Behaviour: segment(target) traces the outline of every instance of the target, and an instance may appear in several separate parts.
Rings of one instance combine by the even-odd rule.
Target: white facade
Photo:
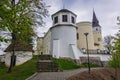
[[[44,49],[44,54],[49,53],[54,57],[58,58],[63,57],[75,59],[79,59],[78,54],[74,54],[77,52],[73,49],[76,49],[77,47],[76,31],[77,27],[76,29],[76,15],[72,12],[68,10],[64,9],[61,10],[56,13],[52,15],[53,23],[53,25],[45,36],[43,40],[45,41],[43,41]],[[65,15],[65,22],[63,19]],[[71,47],[74,45],[75,48]]]
[[[76,45],[76,27],[70,26],[58,26],[60,27],[55,27],[51,29],[51,47],[52,45],[51,49],[51,53],[53,53],[53,56],[58,58],[61,57],[68,57],[75,58],[74,55],[74,53],[71,53],[70,45],[72,45],[70,44]],[[56,51],[57,50],[59,51]]]
[[[0,55],[0,62],[5,62],[5,55]]]
[[[75,54],[74,56],[74,52],[72,52],[71,47],[71,45],[75,45],[76,47],[76,41],[77,43],[76,38],[76,15],[72,12],[68,10],[64,9],[61,10],[56,13],[52,15],[53,23],[53,27],[49,30],[51,30],[51,53],[53,56],[54,57],[58,58],[62,57],[66,57],[74,59],[76,59]]]
[[[53,25],[49,30],[45,36],[43,40],[43,45],[44,47],[43,54],[51,54],[53,57],[60,58],[62,57],[75,59],[79,60],[81,56],[82,57],[87,57],[87,54],[83,54],[77,46],[77,39],[76,34],[77,34],[76,19],[77,16],[72,12],[68,10],[64,9],[61,10],[52,15]],[[86,24],[86,22],[84,23],[83,21],[82,26],[81,24],[77,24],[77,25],[82,27],[80,27],[79,31],[81,31],[79,35],[80,40],[79,41],[83,47],[81,48],[86,48],[86,39],[84,34],[85,32],[89,32],[89,37],[88,35],[89,41],[88,40],[89,44],[89,48],[91,49],[94,49],[94,39],[93,32],[94,30],[92,28],[92,24],[88,22]],[[90,57],[100,57],[101,61],[108,61],[110,59],[111,55],[103,54],[90,54]],[[66,21],[63,20],[64,16]]]
[[[32,59],[32,52],[28,51],[15,51],[16,59],[16,65],[20,65],[26,62],[31,59]],[[5,57],[5,64],[6,66],[10,66],[11,56],[12,52],[6,52]]]

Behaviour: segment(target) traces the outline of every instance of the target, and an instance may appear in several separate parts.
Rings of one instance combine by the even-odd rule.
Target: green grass
[[[58,68],[60,71],[64,70],[68,70],[77,69],[81,67],[77,65],[73,62],[69,60],[63,59],[57,59],[53,58],[52,60],[58,64]]]
[[[7,73],[8,68],[4,66],[3,67],[0,63],[0,80],[24,80],[36,72],[36,64],[35,64],[37,60],[37,56],[34,56],[32,59],[25,63],[19,66],[16,66],[13,68],[11,73]]]
[[[83,68],[87,68],[88,66],[88,64],[86,63],[80,64],[80,67]],[[101,67],[95,64],[90,64],[90,67]]]

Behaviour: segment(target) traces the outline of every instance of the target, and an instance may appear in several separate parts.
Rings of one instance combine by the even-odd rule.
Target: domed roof
[[[63,12],[69,12],[75,15],[76,17],[77,15],[76,14],[69,10],[65,9],[62,9],[58,11],[51,16],[53,16],[58,13]]]

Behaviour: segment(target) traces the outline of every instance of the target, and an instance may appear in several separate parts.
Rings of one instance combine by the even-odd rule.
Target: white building
[[[99,27],[92,27],[92,23],[90,22],[84,22],[78,23],[76,26],[76,19],[77,15],[70,11],[66,9],[61,9],[63,10],[59,10],[59,11],[52,15],[53,25],[46,34],[43,39],[43,54],[50,54],[54,57],[59,58],[69,58],[77,60],[80,60],[80,57],[87,57],[87,54],[85,54],[82,52],[82,48],[85,48],[86,50],[86,39],[84,33],[87,32],[89,33],[88,39],[89,45],[88,44],[89,49],[96,50],[98,49],[103,50],[102,47],[102,41],[97,41],[100,37],[102,40],[101,32],[94,30],[96,28],[102,28],[98,26]],[[90,54],[91,59],[93,57],[98,58],[102,61],[108,61],[110,56],[111,55],[103,54],[99,54],[95,53],[97,54]],[[77,40],[77,34],[79,34],[79,40]],[[95,44],[95,43],[98,43],[97,48]],[[94,24],[98,24],[98,22],[97,22]]]
[[[75,59],[79,59],[77,52],[78,49],[77,48],[76,30],[77,29],[76,24],[76,18],[77,16],[72,12],[66,9],[63,9],[59,11],[52,15],[53,25],[49,30],[47,34],[45,35],[43,44],[44,46],[44,52],[45,54],[49,54],[49,52],[52,56],[57,58],[64,57]]]
[[[14,51],[15,49],[15,53],[16,59],[15,57],[16,60],[15,65],[20,65],[31,59],[32,59],[33,53],[32,55],[33,51],[32,48],[34,48],[30,45],[21,44],[17,43],[14,45],[12,43],[6,48],[5,53],[6,51],[5,58],[5,64],[6,66],[10,66],[11,58],[11,57],[13,53],[13,46],[15,46]]]

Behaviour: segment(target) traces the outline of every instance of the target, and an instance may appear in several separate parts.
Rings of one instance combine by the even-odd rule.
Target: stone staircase
[[[37,63],[37,72],[57,72],[58,71],[58,67],[57,63],[56,63],[51,60],[52,58],[52,56],[50,55],[39,55],[39,59]]]

